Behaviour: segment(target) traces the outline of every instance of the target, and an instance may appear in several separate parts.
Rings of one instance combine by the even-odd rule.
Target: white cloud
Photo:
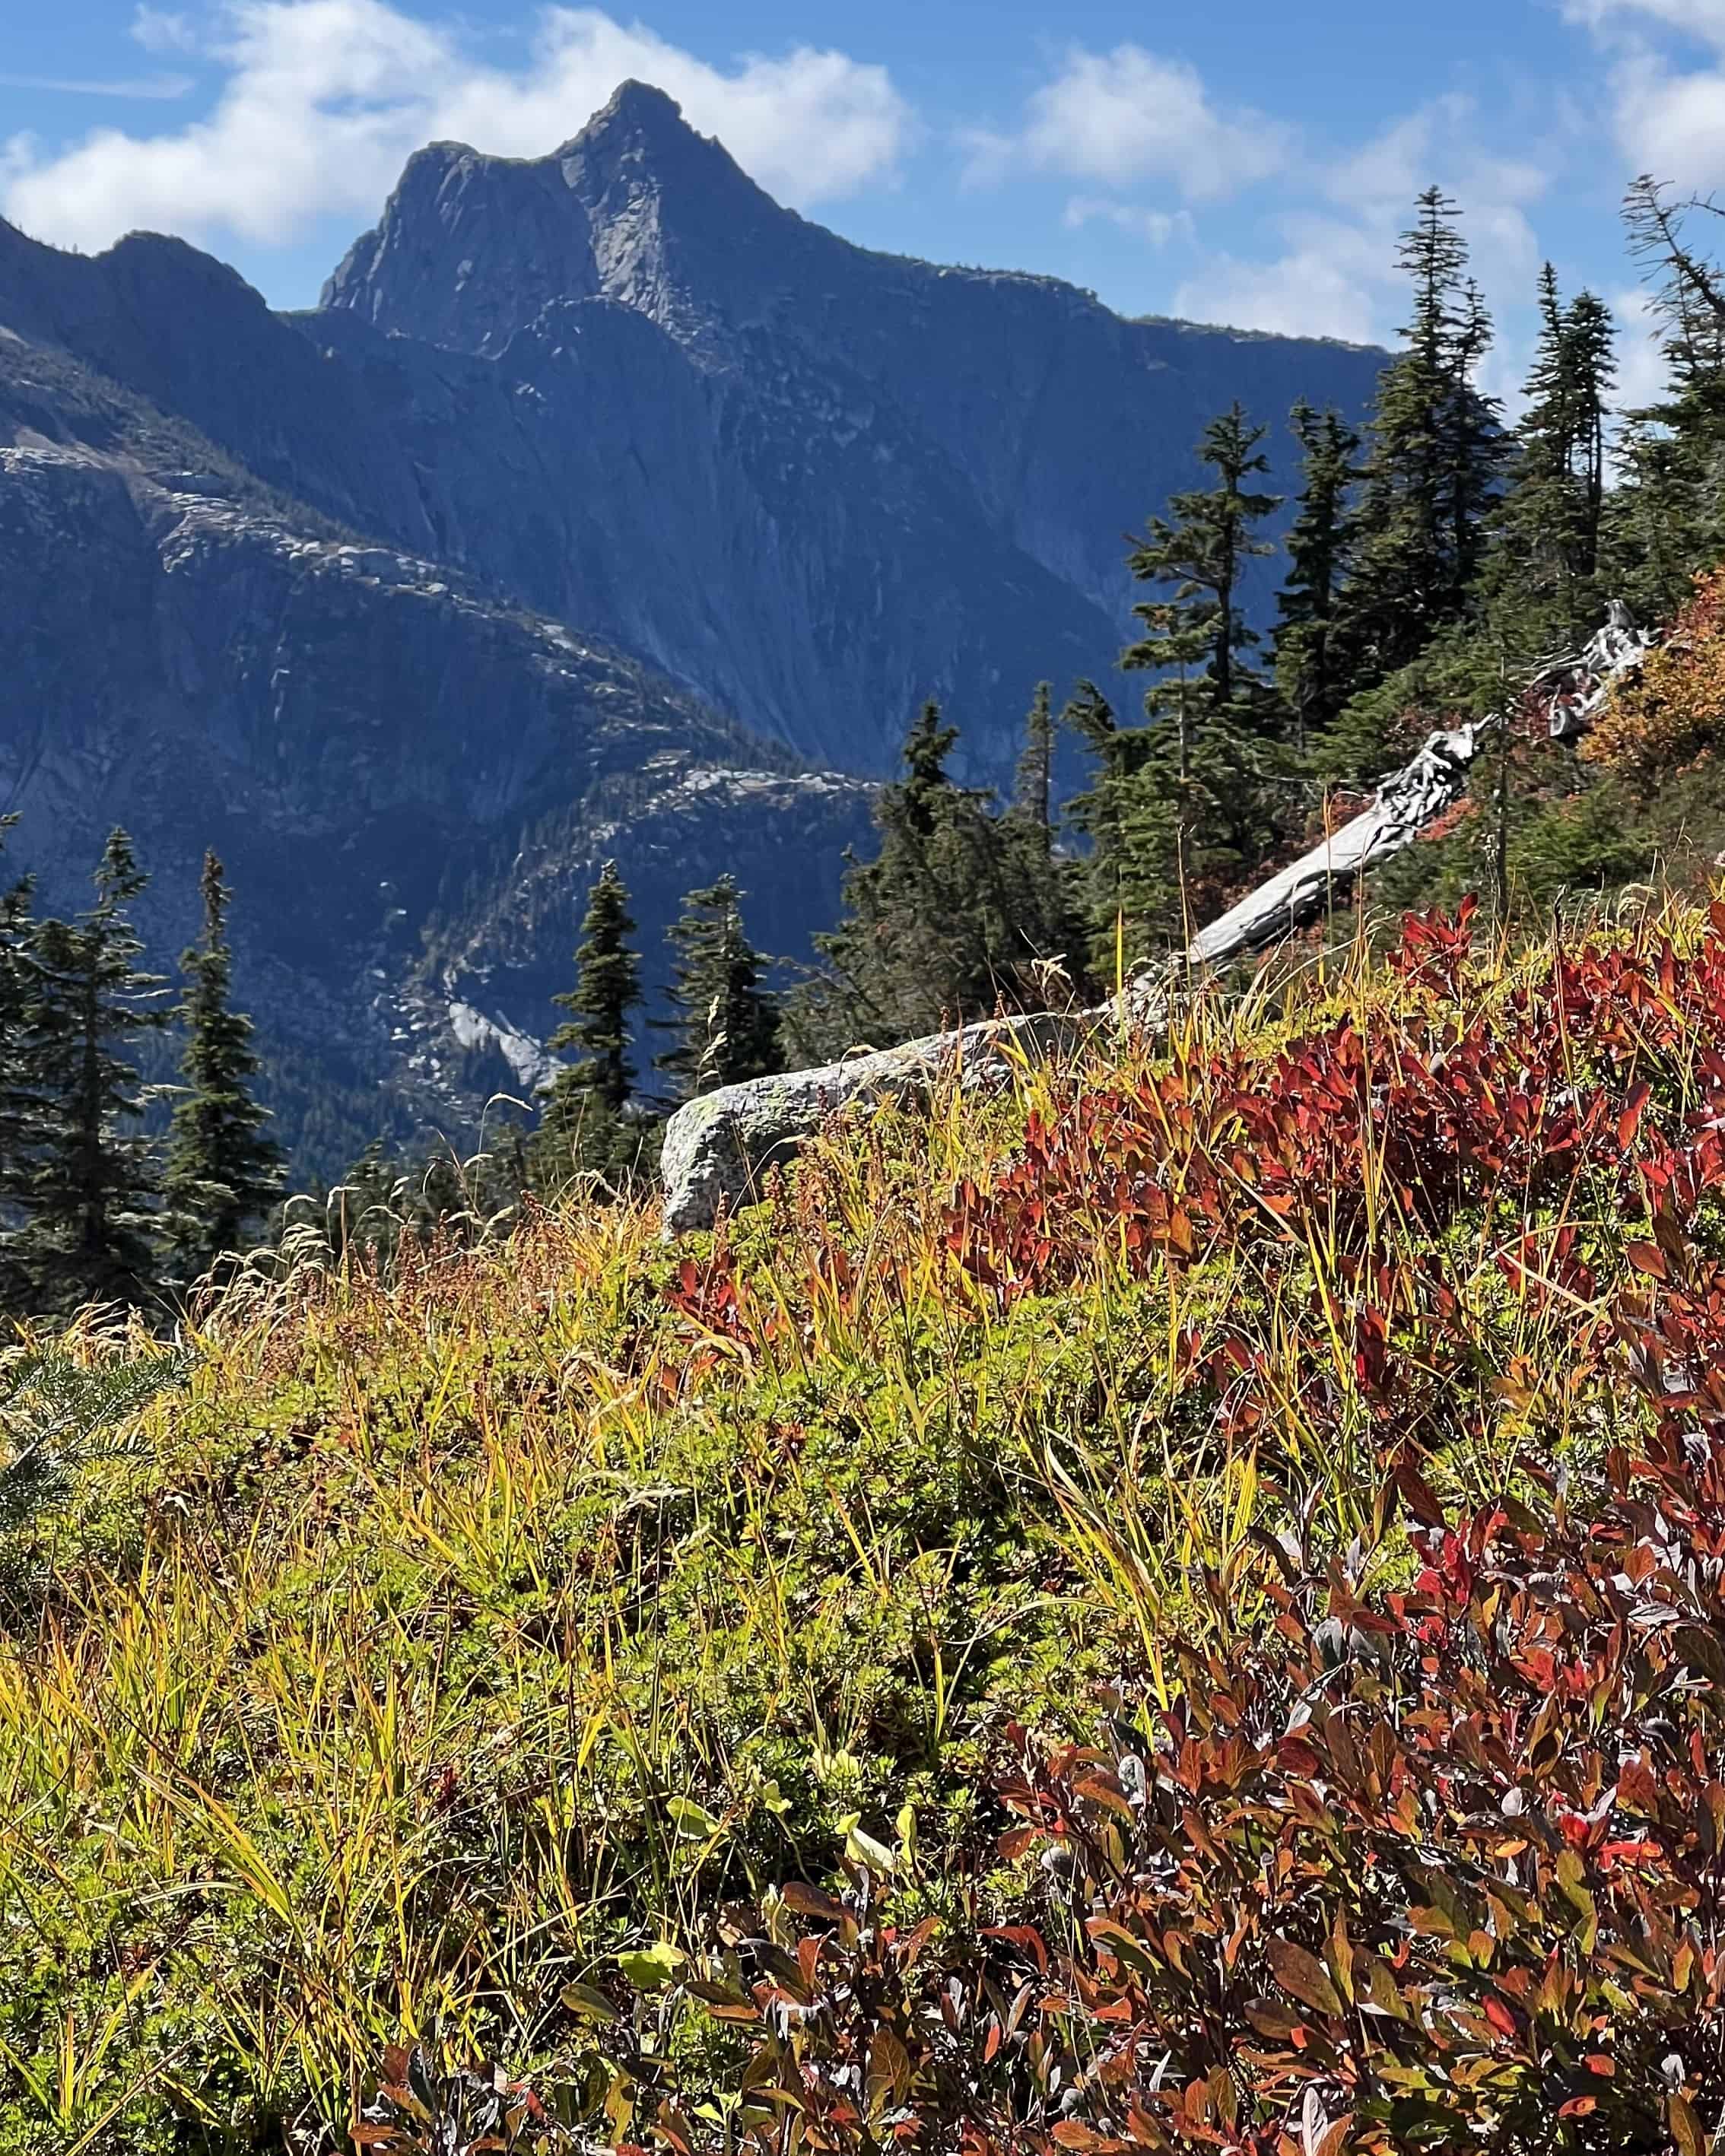
[[[1601,29],[1623,20],[1650,20],[1707,41],[1725,45],[1725,0],[1568,0],[1563,11],[1568,20]]]
[[[100,129],[71,148],[50,153],[15,139],[1,163],[0,212],[43,239],[93,249],[140,226],[181,233],[207,242],[230,234],[255,244],[285,244],[326,214],[374,214],[410,152],[430,139],[456,139],[500,155],[543,156],[568,137],[631,75],[652,81],[680,100],[691,125],[721,139],[763,185],[797,203],[814,203],[891,177],[911,132],[911,114],[885,69],[805,45],[779,59],[747,55],[731,70],[712,67],[637,24],[625,27],[597,8],[546,8],[525,64],[511,69],[480,63],[453,30],[415,19],[383,0],[227,0],[210,53],[226,76],[211,112],[179,131],[144,136]],[[154,17],[146,36],[164,35]]]
[[[1198,275],[1183,282],[1174,295],[1173,311],[1182,318],[1291,336],[1336,337],[1366,344],[1382,336],[1381,315],[1372,292],[1342,264],[1324,251],[1297,247],[1268,264],[1251,264],[1225,254],[1214,256]]]
[[[151,53],[191,53],[197,50],[199,44],[187,14],[159,9],[139,0],[131,27],[131,34],[135,42]]]
[[[1178,236],[1190,240],[1196,235],[1190,213],[1183,211],[1170,213],[1102,198],[1075,195],[1066,203],[1062,222],[1068,230],[1080,230],[1091,223],[1102,222],[1159,249]]]
[[[1288,212],[1271,222],[1282,252],[1259,264],[1220,254],[1183,283],[1174,298],[1176,311],[1237,326],[1289,334],[1333,336],[1353,341],[1391,341],[1404,316],[1408,295],[1396,255],[1420,192],[1435,182],[1458,200],[1473,272],[1492,301],[1504,312],[1522,305],[1532,294],[1541,255],[1528,210],[1550,184],[1552,163],[1502,157],[1476,141],[1474,110],[1466,99],[1446,95],[1389,124],[1362,146],[1313,176],[1319,207]],[[1522,356],[1498,349],[1488,388],[1510,389]]]
[[[1606,80],[1613,131],[1629,172],[1649,171],[1683,187],[1706,190],[1725,182],[1725,64],[1697,64],[1692,40],[1725,59],[1725,0],[1566,0],[1566,18],[1589,28],[1610,59]],[[1676,39],[1656,33],[1677,32]]]
[[[1127,42],[1105,54],[1073,47],[1060,73],[1031,95],[1021,128],[1012,133],[973,130],[964,139],[971,153],[966,177],[973,183],[992,183],[1023,167],[1118,187],[1155,178],[1172,182],[1189,202],[1220,199],[1283,168],[1292,151],[1289,131],[1250,111],[1224,113],[1213,105],[1200,75],[1191,66]]]
[[[1654,311],[1651,295],[1644,288],[1630,285],[1610,293],[1609,300],[1618,332],[1616,352],[1618,378],[1613,402],[1620,413],[1645,408],[1661,401],[1671,388],[1663,328]]]
[[[146,77],[110,79],[64,78],[0,73],[0,87],[44,93],[150,101],[180,100],[195,86],[192,77],[167,74]]]
[[[1631,169],[1648,171],[1681,187],[1707,190],[1725,180],[1725,71],[1718,68],[1686,69],[1675,67],[1649,49],[1626,54],[1612,73],[1615,136]]]

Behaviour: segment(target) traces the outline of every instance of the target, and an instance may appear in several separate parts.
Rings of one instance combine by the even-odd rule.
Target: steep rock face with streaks
[[[608,854],[624,865],[656,981],[664,932],[688,886],[742,864],[762,942],[793,952],[835,908],[841,850],[866,832],[868,788],[858,780],[809,773],[616,650],[490,597],[436,563],[346,534],[282,501],[197,436],[53,352],[0,339],[0,637],[9,656],[0,703],[0,792],[20,815],[12,857],[38,872],[45,907],[77,906],[107,829],[125,823],[154,878],[144,915],[158,961],[190,940],[201,853],[214,845],[238,886],[242,990],[258,1014],[285,1129],[307,1169],[336,1170],[377,1131],[467,1130],[490,1090],[531,1091],[556,1014],[550,998],[567,984],[588,882]]]
[[[1187,480],[1203,420],[1235,396],[1267,418],[1299,397],[1359,409],[1379,354],[1119,318],[1069,285],[870,254],[778,206],[655,90],[629,84],[560,151],[519,162],[435,144],[413,158],[377,228],[355,244],[316,311],[279,316],[232,270],[177,239],[136,234],[94,259],[59,252],[0,223],[0,778],[21,820],[13,858],[42,872],[45,903],[72,906],[107,825],[124,820],[157,875],[150,921],[162,958],[189,931],[197,858],[209,843],[225,853],[239,891],[243,987],[262,1019],[288,1131],[305,1163],[328,1169],[377,1127],[463,1126],[489,1089],[539,1071],[590,874],[613,851],[635,891],[652,983],[664,981],[663,932],[683,891],[732,867],[751,893],[750,927],[764,947],[796,957],[835,911],[843,846],[867,838],[868,781],[890,772],[911,711],[936,693],[963,724],[968,775],[1002,779],[1031,684],[1107,670],[1124,616],[1122,536]]]
[[[862,250],[773,203],[660,91],[631,83],[576,138],[542,161],[511,161],[436,143],[411,160],[381,222],[341,264],[306,333],[333,341],[329,319],[341,314],[403,346],[478,359],[504,382],[526,459],[559,483],[538,493],[541,521],[531,536],[478,531],[466,486],[444,497],[454,531],[552,610],[582,613],[808,755],[885,769],[915,700],[931,692],[951,700],[978,770],[1004,770],[1029,683],[1104,669],[1117,644],[1127,593],[1121,537],[1194,475],[1192,448],[1205,421],[1236,397],[1262,418],[1278,421],[1297,397],[1358,412],[1371,395],[1380,352],[1117,316],[1087,294],[1050,278],[951,269]]]

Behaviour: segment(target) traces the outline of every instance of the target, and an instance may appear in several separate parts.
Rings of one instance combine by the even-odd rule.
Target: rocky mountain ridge
[[[310,1166],[333,1171],[379,1129],[466,1128],[492,1089],[521,1091],[542,1072],[512,1049],[550,1030],[551,997],[566,985],[587,880],[608,851],[626,863],[657,977],[661,935],[685,888],[751,855],[762,863],[752,913],[773,947],[794,951],[835,906],[840,852],[866,833],[868,788],[858,780],[808,773],[620,654],[547,619],[499,603],[440,565],[364,540],[290,506],[185,428],[17,335],[1,340],[0,580],[10,657],[0,701],[0,796],[19,816],[13,856],[38,871],[46,907],[75,907],[106,829],[124,821],[155,876],[145,916],[159,963],[191,938],[200,854],[215,845],[238,884],[242,988],[259,1012],[290,1135]]]
[[[316,337],[341,313],[403,345],[478,358],[519,386],[549,457],[581,415],[611,446],[604,499],[642,545],[638,573],[594,595],[617,634],[761,728],[820,758],[884,771],[918,696],[942,695],[965,725],[978,770],[1006,769],[1029,683],[1106,666],[1130,602],[1123,537],[1196,474],[1193,448],[1205,422],[1235,398],[1277,429],[1277,468],[1291,480],[1284,417],[1297,398],[1363,411],[1384,357],[1373,350],[1117,316],[1090,294],[1048,277],[944,267],[860,249],[773,203],[659,90],[629,83],[580,134],[546,159],[520,162],[436,143],[411,159],[378,226],[351,249],[304,327]],[[715,620],[690,619],[680,601],[683,565],[698,572]],[[703,546],[702,511],[721,500],[727,545]],[[753,634],[763,593],[776,608],[768,645]],[[676,517],[665,518],[663,469],[675,456]]]
[[[655,978],[680,893],[731,867],[748,889],[757,940],[793,956],[835,909],[843,846],[867,837],[868,779],[890,770],[909,713],[932,692],[963,722],[970,772],[997,780],[1009,768],[1030,685],[1105,670],[1121,640],[1123,533],[1191,474],[1190,445],[1205,417],[1236,395],[1267,418],[1300,395],[1358,408],[1377,355],[1120,319],[1068,285],[871,255],[778,207],[656,91],[633,84],[552,158],[515,162],[438,144],[413,158],[378,227],[350,250],[316,311],[280,316],[227,267],[177,239],[136,234],[94,259],[60,253],[0,225],[0,787],[20,817],[15,855],[43,872],[45,903],[71,906],[108,824],[126,821],[157,875],[151,926],[164,958],[185,938],[202,848],[223,850],[239,889],[243,988],[259,1011],[300,1158],[327,1168],[377,1127],[466,1123],[491,1086],[527,1084],[567,976],[587,880],[606,850],[623,860]]]

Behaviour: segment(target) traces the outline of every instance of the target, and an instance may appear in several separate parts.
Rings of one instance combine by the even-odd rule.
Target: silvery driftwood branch
[[[726,1087],[685,1105],[670,1121],[663,1152],[665,1233],[673,1236],[711,1226],[721,1211],[749,1202],[770,1165],[788,1161],[828,1116],[860,1101],[912,1100],[955,1073],[963,1086],[998,1090],[1026,1056],[1062,1053],[1105,1026],[1154,1027],[1166,1007],[1165,985],[1153,976],[1133,983],[1120,1004],[1078,1014],[999,1019],[818,1068]],[[1337,897],[1347,897],[1368,867],[1404,850],[1463,795],[1472,762],[1505,714],[1431,734],[1415,757],[1383,782],[1370,805],[1296,861],[1279,871],[1194,937],[1176,972],[1193,973],[1265,947],[1320,916]],[[1581,652],[1543,665],[1517,698],[1518,710],[1543,708],[1552,738],[1570,739],[1587,730],[1619,678],[1638,666],[1654,640],[1614,601],[1605,624]]]

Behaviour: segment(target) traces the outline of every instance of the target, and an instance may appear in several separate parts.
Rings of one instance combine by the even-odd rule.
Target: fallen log
[[[1269,945],[1322,915],[1334,901],[1350,899],[1359,879],[1370,866],[1404,850],[1463,795],[1472,765],[1485,742],[1509,715],[1501,712],[1452,730],[1432,733],[1414,759],[1381,783],[1371,805],[1296,861],[1273,875],[1193,938],[1185,957],[1192,969],[1213,967]],[[1517,698],[1517,708],[1543,711],[1551,738],[1568,740],[1588,730],[1619,678],[1637,667],[1654,639],[1638,629],[1622,603],[1613,602],[1606,624],[1580,653],[1548,661],[1534,675]]]
[[[997,1019],[880,1052],[721,1089],[680,1107],[667,1124],[663,1154],[665,1233],[672,1237],[711,1226],[719,1216],[754,1199],[768,1168],[790,1160],[829,1116],[855,1103],[922,1097],[946,1077],[982,1090],[1000,1088],[1026,1056],[1065,1053],[1099,1030],[1126,1024],[1146,1031],[1164,1022],[1171,983],[1271,945],[1348,896],[1372,865],[1403,850],[1461,796],[1481,747],[1507,713],[1430,735],[1414,758],[1382,782],[1370,806],[1201,930],[1163,977],[1143,975],[1128,987],[1122,1001],[1077,1014]],[[1543,665],[1517,696],[1516,709],[1543,708],[1551,737],[1568,739],[1587,730],[1617,680],[1639,664],[1653,641],[1615,601],[1604,625],[1582,651]]]

